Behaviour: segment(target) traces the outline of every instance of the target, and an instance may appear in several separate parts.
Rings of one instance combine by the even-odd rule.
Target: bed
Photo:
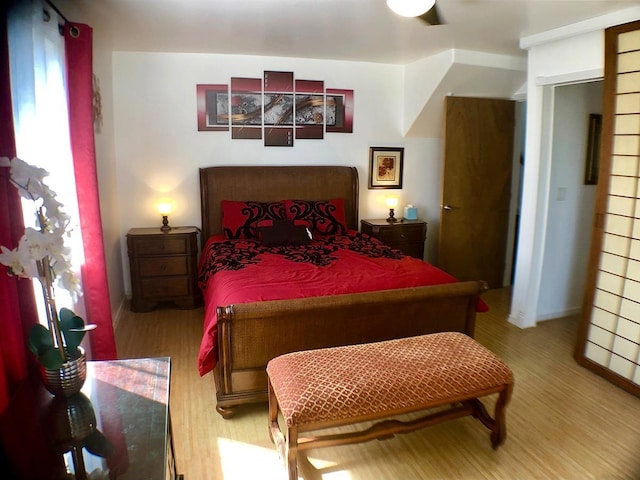
[[[486,308],[479,296],[487,288],[483,281],[458,282],[447,274],[424,262],[408,257],[358,232],[358,174],[355,166],[217,166],[200,169],[203,250],[200,261],[199,280],[205,301],[203,336],[198,358],[198,368],[202,377],[212,371],[216,392],[216,411],[225,418],[231,418],[241,404],[267,401],[267,379],[265,368],[268,361],[282,354],[295,351],[393,339],[444,331],[459,331],[473,337],[476,313]],[[301,261],[293,245],[278,246],[276,252],[265,240],[272,224],[260,228],[260,241],[251,237],[229,240],[229,205],[251,202],[269,205],[291,198],[301,204],[338,204],[344,228],[338,232],[331,231],[332,225],[302,248],[312,248],[312,254],[305,253]],[[324,276],[321,284],[331,286],[328,292],[297,278],[308,269]],[[336,265],[343,265],[342,255],[358,265],[349,272]],[[279,274],[264,274],[257,262],[270,264]],[[409,273],[416,268],[424,273],[421,280],[409,279]],[[387,266],[402,265],[401,274],[391,276]],[[297,283],[295,288],[281,287],[286,277]],[[358,275],[366,265],[373,265],[375,273]],[[328,277],[322,271],[328,262],[334,270]],[[349,291],[342,291],[351,276],[355,279]],[[238,286],[248,284],[249,293],[243,293]],[[404,279],[397,284],[391,282],[395,276]],[[223,201],[227,215],[223,220]],[[296,219],[297,233],[302,230]]]

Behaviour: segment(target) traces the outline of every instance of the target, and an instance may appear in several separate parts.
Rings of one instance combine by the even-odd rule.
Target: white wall
[[[521,46],[528,49],[527,100],[527,127],[525,149],[525,159],[518,252],[516,260],[516,270],[509,321],[521,327],[535,326],[540,314],[540,294],[542,279],[542,262],[547,229],[547,216],[549,211],[553,124],[554,85],[599,79],[603,74],[604,50],[604,28],[640,19],[640,8],[634,7],[629,9],[520,40]]]
[[[357,166],[360,178],[360,218],[385,218],[388,213],[383,197],[390,193],[399,195],[399,206],[409,203],[416,205],[421,217],[436,224],[439,213],[441,152],[441,139],[403,139],[401,133],[403,68],[393,65],[268,57],[237,56],[205,54],[142,53],[113,52],[113,90],[116,175],[118,179],[117,193],[126,292],[130,292],[125,236],[130,227],[160,227],[160,217],[154,208],[158,197],[169,195],[176,200],[176,211],[170,217],[170,225],[200,225],[200,210],[198,168],[213,165],[341,164]],[[265,70],[292,71],[296,79],[323,80],[328,88],[354,89],[354,125],[352,134],[327,133],[324,140],[296,140],[294,147],[265,147],[261,140],[232,140],[229,132],[197,132],[196,84],[229,83],[232,76],[261,78]],[[367,190],[370,146],[405,146],[403,190]],[[431,258],[436,241],[428,234],[427,259]]]
[[[101,103],[102,121],[95,126],[96,159],[104,245],[112,314],[115,321],[123,304],[124,278],[122,267],[122,259],[120,223],[120,212],[118,206],[117,185],[113,117],[113,99],[111,51],[106,42],[100,35],[100,29],[94,29],[94,73],[97,77]]]
[[[550,192],[538,312],[538,320],[550,319],[578,313],[582,304],[587,268],[595,203],[596,185],[584,185],[584,179],[589,113],[602,113],[602,81],[556,87],[554,92],[553,137],[550,182]]]
[[[570,77],[575,81],[582,75],[587,81],[598,71],[601,76],[604,53],[603,30],[599,30],[575,37],[533,47],[529,51],[527,102],[527,125],[519,240],[510,321],[521,327],[530,327],[535,325],[538,319],[539,297],[542,274],[542,261],[546,231],[550,183],[553,106],[553,82],[562,83],[563,79]]]

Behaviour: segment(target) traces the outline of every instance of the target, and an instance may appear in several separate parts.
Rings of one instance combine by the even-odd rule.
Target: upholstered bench
[[[447,420],[472,415],[492,431],[489,436],[495,449],[506,439],[505,411],[513,386],[513,375],[508,366],[490,351],[463,333],[447,332],[380,342],[289,353],[271,360],[267,365],[269,405],[269,432],[287,466],[290,480],[297,480],[297,452],[312,448],[355,443],[376,439],[388,438]],[[305,432],[369,421],[378,421],[367,428],[329,435],[300,435]],[[479,397],[498,393],[493,418],[489,415]],[[408,420],[390,419],[389,417],[431,409],[419,418]],[[286,428],[280,428],[279,413]]]

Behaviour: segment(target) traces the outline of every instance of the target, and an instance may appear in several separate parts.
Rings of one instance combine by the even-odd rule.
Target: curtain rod
[[[69,24],[71,25],[70,30],[71,35],[74,37],[78,37],[80,33],[79,29],[70,22],[62,12],[58,9],[56,5],[55,5],[49,0],[45,0],[46,2],[58,15],[60,17],[64,20],[65,24]]]

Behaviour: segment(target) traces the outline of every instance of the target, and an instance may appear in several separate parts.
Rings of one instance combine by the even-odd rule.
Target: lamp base
[[[394,223],[398,221],[395,217],[394,209],[392,208],[390,208],[389,217],[385,220],[390,223]]]
[[[163,216],[163,225],[160,229],[161,231],[166,233],[167,232],[171,230],[171,228],[168,224],[168,216],[164,215]]]

